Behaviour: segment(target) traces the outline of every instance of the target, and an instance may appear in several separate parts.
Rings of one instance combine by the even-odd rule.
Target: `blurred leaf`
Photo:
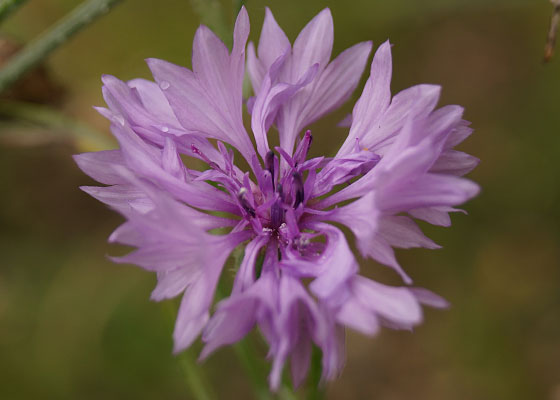
[[[68,137],[62,135],[56,130],[36,126],[32,124],[2,123],[0,125],[0,144],[10,146],[19,146],[24,147],[39,146],[68,141]]]
[[[18,142],[23,143],[41,143],[37,136],[41,128],[47,128],[52,140],[58,138],[75,142],[83,142],[84,147],[91,151],[98,150],[104,150],[114,148],[115,144],[109,137],[99,132],[87,125],[63,114],[50,107],[37,105],[29,103],[8,101],[0,101],[0,116],[10,119],[15,119],[31,125],[31,129],[14,128],[13,123],[6,129],[2,129],[2,136],[10,141],[14,142],[14,132],[18,132],[23,135],[29,134],[33,136],[29,139],[23,139]]]

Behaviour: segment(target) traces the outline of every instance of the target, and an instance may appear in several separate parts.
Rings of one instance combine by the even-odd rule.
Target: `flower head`
[[[330,11],[325,9],[309,22],[292,45],[268,9],[257,49],[249,43],[247,65],[255,95],[247,101],[254,144],[243,123],[242,83],[245,72],[245,49],[249,31],[249,19],[244,7],[236,20],[232,52],[207,28],[201,25],[194,38],[192,71],[162,60],[147,60],[156,82],[138,79],[125,83],[111,76],[103,76],[103,94],[109,108],[98,109],[110,122],[121,149],[79,155],[74,158],[83,171],[107,187],[83,187],[85,191],[123,214],[126,220],[108,240],[136,247],[128,256],[112,258],[115,262],[132,263],[157,273],[158,283],[151,296],[155,301],[183,295],[174,331],[175,351],[186,349],[202,332],[204,358],[220,347],[238,341],[256,326],[268,343],[273,363],[269,385],[276,390],[284,364],[290,360],[294,385],[300,385],[308,371],[312,344],[322,349],[323,379],[333,379],[344,364],[344,333],[346,326],[372,336],[383,326],[408,330],[422,321],[421,304],[444,308],[447,302],[424,289],[383,285],[360,275],[358,264],[342,231],[334,223],[345,225],[353,232],[360,254],[394,269],[408,285],[413,282],[396,261],[393,248],[439,247],[421,233],[413,218],[448,227],[454,207],[477,195],[478,185],[461,177],[477,165],[477,158],[452,149],[472,132],[457,105],[436,109],[440,88],[433,85],[418,85],[391,96],[391,45],[386,41],[376,51],[365,87],[352,112],[347,139],[334,157],[308,157],[313,141],[328,140],[324,131],[313,136],[305,127],[346,101],[358,84],[370,54],[371,42],[364,42],[347,49],[331,61],[333,26]],[[230,293],[210,315],[216,287],[228,256],[240,245],[245,250]],[[247,161],[249,172],[235,165],[233,148]],[[202,172],[189,167],[189,159],[198,159],[208,166]],[[271,149],[268,139],[276,126],[280,145]]]

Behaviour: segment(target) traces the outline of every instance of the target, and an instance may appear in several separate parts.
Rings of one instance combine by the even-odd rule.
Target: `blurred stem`
[[[219,36],[226,45],[231,49],[232,41],[231,29],[226,20],[222,6],[219,0],[190,0],[192,6],[194,10],[199,16],[202,23],[206,25]]]
[[[314,347],[312,353],[311,365],[309,387],[307,399],[310,400],[321,400],[325,398],[325,392],[324,387],[321,386],[322,360],[322,356],[321,352],[318,348]]]
[[[188,386],[193,395],[196,400],[213,400],[214,397],[209,390],[205,379],[200,372],[200,366],[196,362],[195,358],[192,353],[192,348],[180,355],[180,362],[186,376]]]
[[[258,400],[271,400],[274,398],[271,394],[268,388],[266,377],[263,372],[264,369],[260,362],[258,357],[247,337],[233,345],[233,350],[251,382],[255,395]],[[226,297],[226,293],[230,292],[224,275],[220,280],[216,292],[216,299],[218,302]],[[242,246],[238,246],[234,251],[232,255],[233,266],[238,269],[244,257],[244,250]]]
[[[71,36],[90,24],[97,18],[105,14],[115,5],[122,0],[87,0],[64,17],[53,26],[25,47],[8,61],[0,71],[0,94],[19,79],[22,75],[44,59],[47,55],[69,39]]]
[[[187,384],[195,400],[214,400],[216,395],[212,392],[202,371],[200,365],[197,364],[194,354],[195,350],[191,347],[177,356],[180,365],[186,377]],[[165,314],[168,316],[172,327],[177,311],[177,309],[172,302],[169,302],[164,305]]]
[[[298,398],[294,392],[287,386],[282,386],[284,387],[281,387],[279,392],[279,396],[278,396],[280,400],[298,400]]]
[[[2,22],[10,15],[26,2],[28,0],[0,0],[0,23]]]
[[[266,378],[262,372],[263,370],[257,361],[257,356],[249,341],[245,339],[233,345],[235,354],[244,368],[252,383],[256,398],[259,400],[272,400],[273,397],[269,390]]]
[[[0,116],[14,118],[50,128],[66,134],[70,139],[80,139],[86,141],[90,150],[103,150],[110,149],[115,147],[115,143],[108,137],[87,125],[63,114],[49,107],[24,102],[6,101],[0,101]]]

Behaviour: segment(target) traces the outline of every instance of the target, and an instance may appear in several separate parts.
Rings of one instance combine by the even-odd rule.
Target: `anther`
[[[265,159],[265,165],[266,169],[270,172],[271,176],[272,185],[273,191],[275,188],[275,165],[274,167],[275,161],[275,155],[273,151],[270,151],[266,154]]]
[[[276,191],[279,195],[281,201],[284,202],[285,200],[284,192],[283,189],[283,185],[280,183],[279,183],[276,188]]]
[[[300,173],[296,172],[292,174],[293,180],[293,182],[295,190],[295,199],[294,208],[297,208],[304,200],[304,187],[302,177]]]
[[[256,216],[255,211],[251,206],[248,201],[246,197],[247,188],[243,187],[238,191],[237,197],[239,202],[243,208],[250,216],[254,218]]]

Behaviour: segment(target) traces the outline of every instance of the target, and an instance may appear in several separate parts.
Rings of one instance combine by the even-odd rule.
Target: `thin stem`
[[[269,391],[266,381],[266,377],[263,373],[263,367],[259,361],[257,356],[247,337],[232,346],[235,353],[240,363],[244,369],[252,385],[256,397],[260,400],[272,400],[273,398]],[[218,301],[226,297],[226,293],[230,293],[230,289],[226,277],[224,276],[220,280],[216,292],[216,300]],[[232,263],[235,268],[239,268],[244,256],[244,250],[241,246],[236,248],[232,254]]]
[[[0,0],[0,23],[2,22],[10,15],[14,12],[28,0]]]
[[[314,347],[312,352],[311,367],[309,383],[309,387],[307,399],[310,400],[321,400],[325,398],[325,392],[324,388],[321,383],[322,361],[322,356],[321,352],[318,348]]]
[[[177,356],[180,365],[185,375],[188,387],[195,400],[214,400],[215,396],[207,383],[206,377],[200,367],[197,363],[194,355],[195,349],[191,347]],[[171,301],[162,306],[163,307],[171,326],[172,326],[177,310]]]
[[[273,397],[269,390],[266,379],[262,372],[263,370],[261,365],[257,361],[257,357],[250,344],[246,338],[233,346],[234,351],[237,357],[244,368],[252,383],[257,400],[272,400]]]
[[[47,55],[69,39],[73,35],[91,23],[97,18],[105,14],[121,0],[88,0],[80,5],[59,21],[47,31],[30,43],[7,62],[4,68],[0,69],[0,93],[5,90],[14,83],[26,72],[44,59]]]
[[[7,117],[14,118],[50,128],[57,132],[65,135],[73,140],[79,139],[84,141],[89,149],[94,150],[104,150],[114,148],[115,144],[110,138],[87,125],[63,114],[49,107],[29,103],[12,101],[0,101],[0,115]]]
[[[279,391],[278,396],[279,400],[298,400],[297,396],[292,389],[291,390],[289,386],[282,386]]]
[[[181,365],[185,373],[189,388],[196,400],[212,400],[215,398],[208,389],[205,379],[200,372],[200,366],[196,362],[191,349],[189,349],[179,356]]]

